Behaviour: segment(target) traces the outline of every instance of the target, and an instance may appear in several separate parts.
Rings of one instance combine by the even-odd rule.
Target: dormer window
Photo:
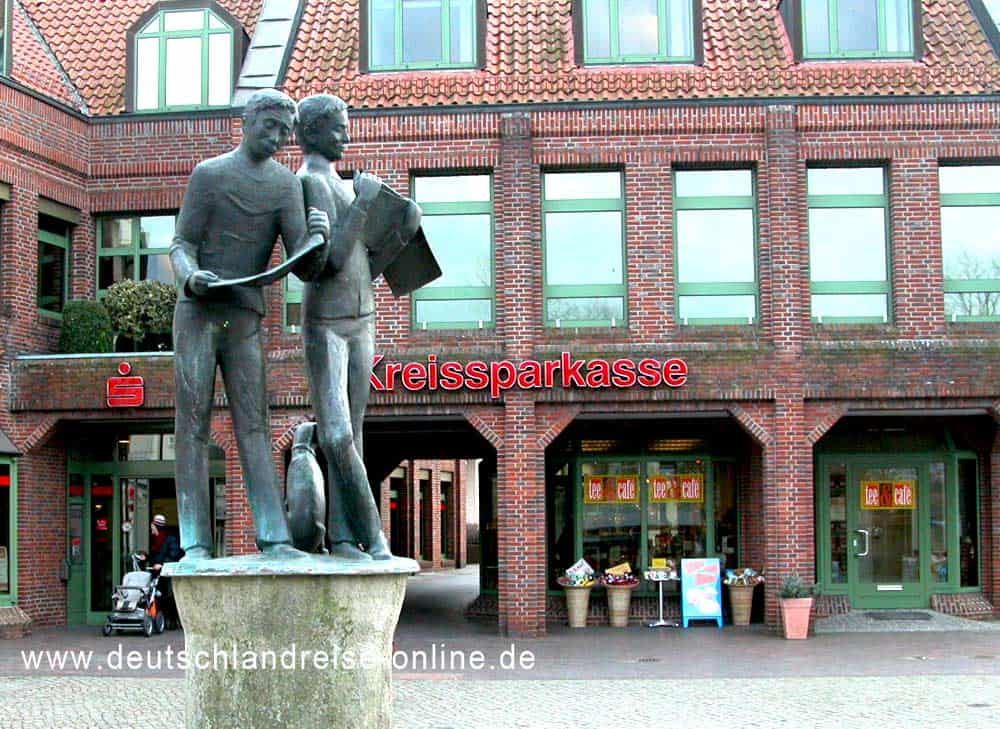
[[[700,0],[576,0],[573,8],[577,62],[581,64],[623,64],[677,62],[696,62],[700,46]]]
[[[485,2],[481,0],[362,0],[361,9],[363,42],[367,47],[362,50],[363,70],[376,71],[423,69],[450,69],[473,68],[481,66],[484,53]]]
[[[182,7],[162,2],[142,17],[130,34],[131,65],[129,71],[131,106],[136,112],[167,111],[180,111],[229,106],[232,95],[238,48],[242,45],[242,32],[237,21],[214,2],[198,9],[187,3]]]
[[[915,54],[915,28],[919,27],[919,7],[911,0],[800,0],[800,25],[802,57],[807,60],[870,58],[912,58]]]

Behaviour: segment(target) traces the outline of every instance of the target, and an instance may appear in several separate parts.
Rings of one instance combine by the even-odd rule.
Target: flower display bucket
[[[581,628],[586,627],[589,608],[589,599],[592,587],[590,586],[565,586],[564,590],[566,601],[569,627],[574,628]]]
[[[732,612],[732,620],[734,626],[748,626],[750,622],[751,611],[755,586],[748,585],[731,585],[728,587]]]
[[[636,586],[622,586],[606,585],[607,595],[609,622],[612,627],[627,627],[629,618],[631,595]]]
[[[813,597],[788,599],[784,598],[780,599],[780,607],[785,639],[805,639],[808,635]]]

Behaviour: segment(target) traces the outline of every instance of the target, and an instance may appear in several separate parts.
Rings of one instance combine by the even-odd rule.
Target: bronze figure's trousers
[[[303,326],[306,361],[308,366],[310,391],[318,425],[319,443],[328,465],[327,489],[328,537],[331,543],[345,542],[353,544],[363,543],[367,547],[373,544],[381,532],[381,520],[374,499],[363,460],[362,430],[364,414],[369,396],[374,348],[374,315],[351,317],[333,319],[305,319]]]
[[[261,317],[252,310],[213,303],[185,302],[176,306],[174,318],[174,346],[176,391],[175,418],[177,494],[182,548],[203,547],[211,551],[213,547],[209,479],[210,428],[217,366],[221,368],[239,451],[244,481],[254,518],[258,548],[292,541],[271,456],[271,437],[265,378],[265,362],[260,331]]]

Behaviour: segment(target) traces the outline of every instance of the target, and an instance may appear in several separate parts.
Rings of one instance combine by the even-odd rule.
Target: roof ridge
[[[92,115],[88,105],[76,86],[72,81],[65,69],[48,42],[28,11],[20,0],[15,0],[14,4],[23,15],[24,19],[49,59],[53,64],[56,70],[76,104],[79,111],[88,116]]]

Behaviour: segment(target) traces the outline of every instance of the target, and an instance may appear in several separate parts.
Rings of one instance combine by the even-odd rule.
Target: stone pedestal
[[[391,724],[391,663],[392,639],[403,600],[407,576],[420,570],[415,561],[399,558],[383,561],[345,561],[317,555],[304,559],[273,561],[259,555],[167,565],[163,574],[172,577],[174,593],[185,632],[186,654],[185,716],[188,729],[294,727],[298,729],[340,727],[356,729],[387,729]]]

